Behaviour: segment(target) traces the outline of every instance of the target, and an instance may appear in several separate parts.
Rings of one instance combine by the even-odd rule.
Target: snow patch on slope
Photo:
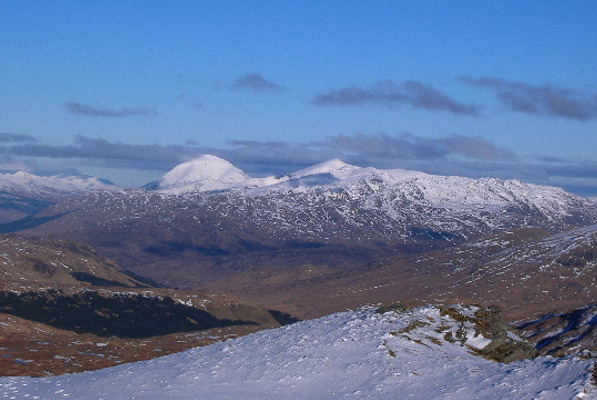
[[[458,322],[442,317],[436,307],[422,307],[406,313],[391,312],[380,314],[370,309],[335,314],[315,320],[301,322],[274,330],[263,331],[240,338],[148,361],[114,367],[98,371],[48,378],[0,378],[0,397],[5,398],[88,399],[137,398],[149,400],[213,398],[222,399],[305,399],[340,398],[363,399],[457,399],[492,398],[526,400],[596,399],[595,388],[591,382],[592,361],[569,357],[560,359],[546,357],[504,364],[493,362],[472,354],[470,347],[437,338],[436,326],[451,326]],[[478,338],[478,347],[486,344]]]

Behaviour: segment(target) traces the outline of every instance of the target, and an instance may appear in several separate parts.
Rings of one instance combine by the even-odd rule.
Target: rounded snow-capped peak
[[[350,165],[339,159],[332,159],[306,168],[298,171],[292,174],[292,176],[297,177],[302,177],[311,175],[324,174],[340,175],[343,173],[348,173],[360,168],[356,166]]]
[[[26,171],[16,171],[11,175],[17,178],[30,178],[35,177],[37,176]],[[7,174],[5,175],[9,175],[11,174]]]
[[[215,182],[223,184],[233,184],[243,182],[250,178],[249,176],[226,160],[212,155],[204,155],[200,157],[180,164],[167,173],[160,179],[159,184],[160,189],[177,188],[190,185],[199,185],[203,186],[207,182]]]

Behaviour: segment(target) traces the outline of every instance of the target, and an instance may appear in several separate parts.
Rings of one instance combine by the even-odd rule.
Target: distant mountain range
[[[262,240],[274,244],[300,242],[306,245],[319,245],[330,242],[355,241],[381,242],[429,240],[434,241],[458,241],[480,234],[515,227],[540,227],[552,229],[589,224],[595,219],[595,204],[590,200],[578,197],[557,188],[533,185],[517,181],[436,176],[414,171],[361,168],[333,160],[283,176],[252,178],[222,159],[210,155],[176,166],[156,183],[146,185],[154,190],[117,190],[106,186],[78,188],[72,193],[80,194],[41,214],[45,216],[62,211],[78,221],[91,217],[107,229],[119,229],[117,225],[142,223],[157,219],[172,230],[190,225],[192,230],[217,229],[209,235],[214,238],[227,225],[233,226],[232,233]],[[215,244],[214,251],[229,251]],[[76,224],[69,230],[77,230]]]
[[[44,177],[20,171],[21,172],[0,174],[0,222],[8,222],[17,220],[33,214],[50,205],[58,203],[68,197],[96,190],[115,190],[116,188],[113,184],[107,181],[91,177],[68,176],[60,175]]]

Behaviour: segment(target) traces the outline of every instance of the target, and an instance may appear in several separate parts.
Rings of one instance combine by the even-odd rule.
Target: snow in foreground
[[[302,322],[274,330],[264,331],[240,338],[144,362],[129,364],[97,371],[49,378],[0,378],[0,399],[7,399],[194,399],[418,399],[596,399],[597,395],[591,380],[592,361],[575,358],[558,359],[547,357],[504,364],[497,363],[472,354],[470,347],[483,348],[489,341],[469,330],[464,347],[459,340],[445,340],[445,330],[462,331],[463,325],[440,313],[438,309],[430,306],[401,313],[391,312],[380,314],[370,309],[335,314],[315,320]]]

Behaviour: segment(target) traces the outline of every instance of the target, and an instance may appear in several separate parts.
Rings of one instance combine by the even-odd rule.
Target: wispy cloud
[[[582,195],[592,196],[597,197],[597,162],[587,162],[573,163],[569,162],[558,165],[549,165],[543,166],[548,179],[546,183],[562,187],[566,189]]]
[[[153,145],[134,145],[116,142],[112,142],[105,139],[90,138],[85,136],[80,135],[75,137],[74,143],[69,145],[29,144],[14,146],[10,149],[12,154],[31,157],[62,158],[66,159],[71,158],[117,160],[135,161],[160,162],[164,161],[173,162],[179,161],[185,157],[191,157],[199,153],[191,146],[163,146],[155,144]]]
[[[326,93],[315,94],[311,103],[322,106],[353,106],[369,104],[383,105],[390,108],[408,105],[414,108],[435,111],[444,111],[456,114],[467,115],[479,115],[479,109],[476,105],[463,103],[452,98],[445,93],[421,82],[411,80],[400,83],[389,81],[381,81],[370,87],[365,87],[354,86],[331,90]]]
[[[32,136],[24,134],[4,133],[0,133],[0,143],[8,143],[13,142],[11,143],[24,142],[34,142],[38,140]]]
[[[559,157],[547,156],[541,156],[537,157],[537,159],[543,162],[548,163],[564,163],[567,161],[564,159]]]
[[[283,173],[292,172],[298,169],[312,165],[328,159],[336,158],[342,155],[341,151],[317,144],[307,143],[302,143],[294,144],[278,141],[232,141],[228,144],[233,147],[224,151],[217,151],[216,154],[220,155],[242,168],[250,172],[261,174]]]
[[[74,142],[68,145],[26,144],[16,145],[9,148],[10,154],[31,157],[100,159],[157,162],[180,162],[210,152],[240,161],[270,164],[302,165],[322,161],[327,158],[342,157],[394,160],[408,159],[425,161],[434,160],[443,160],[453,157],[463,157],[471,160],[492,161],[516,161],[516,155],[489,142],[483,138],[454,135],[447,138],[430,139],[417,137],[407,132],[396,136],[382,134],[349,136],[345,135],[334,136],[318,142],[292,144],[280,141],[231,141],[228,149],[211,148],[192,143],[181,145],[135,145],[76,135]]]
[[[255,73],[251,73],[238,77],[233,84],[231,88],[238,90],[247,90],[259,92],[266,91],[280,91],[284,89],[281,86],[265,78],[261,74]]]
[[[447,138],[420,138],[408,133],[394,136],[382,134],[376,135],[334,136],[318,142],[291,144],[284,142],[235,141],[230,143],[234,148],[220,155],[248,171],[266,172],[274,170],[278,172],[290,172],[332,158],[338,158],[358,166],[374,166],[382,168],[402,168],[420,170],[424,172],[478,177],[485,176],[510,177],[523,178],[523,174],[516,172],[519,161],[517,156],[506,149],[501,148],[482,138],[455,135]]]
[[[140,116],[152,116],[156,115],[155,109],[143,107],[144,108],[130,108],[112,109],[100,108],[75,102],[66,102],[65,107],[68,112],[74,114],[93,117],[118,118]]]
[[[597,94],[587,95],[571,89],[550,85],[532,85],[520,82],[484,77],[479,78],[467,77],[462,77],[461,81],[470,85],[486,88],[493,91],[503,106],[511,110],[529,114],[568,118],[583,121],[597,118]]]
[[[415,159],[420,160],[445,159],[451,157],[463,157],[474,160],[493,161],[513,161],[517,158],[515,154],[497,146],[480,137],[471,137],[456,135],[446,138],[431,139],[418,137],[408,133],[395,136],[384,135],[386,134],[349,136],[341,135],[330,138],[323,145],[328,147],[363,155],[387,159]]]
[[[509,162],[518,160],[516,154],[511,151],[493,144],[485,139],[478,137],[471,137],[459,135],[454,135],[449,138],[439,140],[439,145],[444,146],[448,149],[451,154],[461,155],[471,159],[475,159],[485,161],[490,161]]]

